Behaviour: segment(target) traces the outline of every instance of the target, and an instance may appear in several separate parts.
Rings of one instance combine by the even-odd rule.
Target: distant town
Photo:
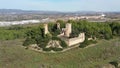
[[[63,12],[47,11],[29,11],[19,10],[19,13],[18,10],[12,9],[0,9],[0,26],[4,26],[17,25],[21,24],[22,26],[22,24],[37,23],[52,22],[54,22],[58,20],[62,20],[66,21],[71,20],[87,20],[91,22],[99,22],[114,21],[119,21],[120,19],[120,13],[116,12],[69,12],[67,13]]]

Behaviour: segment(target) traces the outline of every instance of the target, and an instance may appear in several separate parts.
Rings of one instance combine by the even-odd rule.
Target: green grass
[[[96,46],[91,47],[82,49],[81,48],[77,48],[67,51],[63,53],[49,54],[51,53],[40,53],[30,50],[26,50],[20,45],[22,45],[22,41],[20,40],[2,41],[0,41],[0,68],[42,68],[40,67],[45,68],[97,68],[99,66],[106,64],[119,58],[120,56],[120,39],[112,39],[114,40],[105,41],[107,40],[102,40],[97,43]]]

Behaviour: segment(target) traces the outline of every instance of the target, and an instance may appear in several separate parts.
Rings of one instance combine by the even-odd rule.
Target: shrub
[[[64,49],[60,48],[52,48],[53,51],[62,51]]]
[[[111,36],[113,35],[106,34],[104,35],[106,40],[108,40],[114,37]]]
[[[112,62],[108,62],[113,65],[117,68],[118,68],[118,61],[114,61]]]
[[[50,50],[57,51],[62,51],[64,49],[60,48],[54,48],[50,47],[52,48],[43,48],[43,51],[52,51]]]
[[[83,48],[91,44],[93,44],[97,43],[97,41],[91,40],[86,40],[82,43],[81,43],[79,47],[82,48]]]
[[[61,44],[60,45],[65,48],[67,47],[67,43],[66,45],[65,41],[61,40]]]
[[[24,41],[23,46],[29,46],[31,44],[36,44],[36,41],[33,39],[28,38]]]
[[[25,29],[21,26],[15,26],[17,25],[10,27],[9,26],[8,30],[18,30]]]
[[[43,48],[43,51],[51,51],[53,49],[49,48]]]

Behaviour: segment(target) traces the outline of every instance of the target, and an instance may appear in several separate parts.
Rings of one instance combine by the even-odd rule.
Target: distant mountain
[[[27,10],[15,9],[0,9],[0,14],[31,14],[29,13],[36,14],[58,14],[63,12],[51,11],[44,11],[32,10]]]
[[[89,11],[82,11],[70,12],[66,12],[52,11],[47,11],[33,10],[28,10],[14,9],[0,9],[0,15],[4,14],[5,15],[14,15],[12,14],[17,15],[22,15],[20,14],[24,15],[31,14],[35,15],[33,14],[47,15],[66,15],[70,16],[73,15],[71,16],[80,15],[99,15],[103,13],[108,15],[113,14],[117,14],[115,15],[120,14],[120,12],[103,12]]]
[[[21,13],[25,12],[25,11],[18,9],[0,9],[0,14],[8,14],[17,13]]]

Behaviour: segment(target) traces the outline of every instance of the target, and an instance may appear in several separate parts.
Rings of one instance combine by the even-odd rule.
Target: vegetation
[[[14,25],[11,29],[11,27],[9,28],[1,27],[0,30],[0,40],[8,40],[21,38],[25,38],[26,34],[25,36],[25,32],[29,29],[25,28],[22,28],[16,27],[14,29]]]
[[[87,39],[82,43],[81,43],[79,47],[82,48],[83,48],[87,46],[92,44],[96,44],[98,42],[95,40],[87,40]]]
[[[119,62],[117,61],[111,61],[113,62],[108,62],[113,65],[117,68],[119,68],[118,65]]]
[[[39,25],[39,27],[35,28],[30,30],[26,33],[27,37],[23,44],[25,46],[32,44],[36,44],[40,47],[44,49],[42,50],[48,51],[52,50],[57,51],[59,51],[63,49],[55,48],[45,48],[50,40],[56,40],[60,41],[60,45],[64,48],[68,46],[67,45],[64,41],[57,37],[58,34],[60,34],[60,29],[57,29],[57,25],[53,23],[49,23],[49,32],[51,33],[45,34],[44,35],[44,31],[43,24]]]
[[[0,40],[8,40],[21,39],[25,39],[27,36],[27,32],[40,26],[36,26],[39,24],[36,25],[35,23],[35,27],[32,23],[31,25],[24,25],[26,26],[22,25],[19,25],[6,27],[0,27]]]
[[[24,41],[23,46],[29,46],[31,44],[36,44],[36,41],[33,39],[28,38]]]
[[[0,68],[98,68],[110,62],[114,62],[116,64],[115,60],[118,59],[119,59],[120,55],[120,38],[116,39],[113,39],[108,41],[106,40],[98,40],[100,41],[96,44],[97,45],[92,47],[81,49],[82,48],[77,48],[70,50],[66,52],[60,53],[56,53],[52,54],[48,53],[40,53],[33,51],[29,50],[29,49],[27,50],[21,47],[22,43],[23,40],[12,40],[4,41],[0,41]]]
[[[5,27],[1,27],[0,30],[0,68],[42,68],[40,67],[47,68],[98,68],[103,65],[107,63],[110,63],[116,66],[117,67],[118,62],[113,60],[115,60],[118,59],[120,55],[119,52],[120,54],[120,23],[115,22],[109,23],[96,23],[84,21],[69,21],[70,24],[71,22],[73,26],[72,27],[73,32],[71,35],[71,37],[79,36],[77,35],[81,32],[85,32],[87,38],[92,37],[97,37],[99,41],[97,44],[95,41],[86,41],[80,45],[82,46],[80,47],[86,47],[84,46],[91,44],[91,42],[96,44],[94,45],[97,45],[89,48],[82,48],[84,49],[78,48],[72,49],[66,52],[60,53],[51,54],[47,53],[39,53],[29,50],[25,50],[25,49],[21,47],[22,43],[25,46],[36,43],[46,51],[50,51],[51,49],[55,51],[59,51],[63,49],[52,48],[50,49],[45,49],[45,47],[49,40],[57,40],[61,41],[61,43],[62,47],[66,47],[66,43],[57,37],[55,36],[60,33],[59,32],[54,23],[50,23],[49,26],[50,24],[49,30],[51,34],[46,34],[45,36],[43,32],[44,30],[42,24],[41,24],[38,26],[25,26],[27,27],[21,26]],[[62,21],[59,21],[62,26],[60,27],[64,28],[65,27],[64,24],[66,24]],[[116,39],[112,39],[110,38],[114,38],[113,36],[119,37]],[[104,39],[111,39],[109,41]],[[24,44],[23,43],[23,41],[25,41]],[[7,40],[5,41],[2,40]],[[21,39],[23,40],[20,40]],[[102,40],[99,40],[100,39]]]
[[[112,32],[113,35],[120,36],[120,23],[114,22],[113,22],[109,24],[111,28]]]
[[[51,51],[53,49],[51,48],[43,48],[43,51]]]
[[[112,37],[112,31],[110,26],[109,23],[102,23],[98,22],[100,23],[96,22],[89,22],[85,20],[81,20],[79,21],[70,21],[68,22],[72,23],[72,27],[73,31],[72,30],[73,34],[72,32],[71,37],[75,37],[79,35],[80,32],[85,32],[86,36],[86,37],[90,38],[88,37],[94,37],[107,39],[111,39]],[[119,25],[120,25],[120,24],[119,23]]]
[[[64,49],[60,48],[55,48],[49,47],[51,48],[43,48],[43,51],[52,51],[50,50],[57,51],[62,51]]]
[[[30,44],[36,43],[39,44],[40,47],[45,47],[49,41],[50,40],[56,37],[57,40],[61,41],[61,45],[64,47],[66,46],[65,42],[59,39],[58,40],[56,36],[59,34],[60,34],[61,30],[62,29],[58,29],[56,24],[54,23],[50,23],[48,25],[49,27],[49,31],[50,33],[46,35],[44,35],[44,31],[43,24],[39,24],[39,26],[35,27],[37,26],[29,26],[23,27],[25,26],[20,26],[4,27],[0,27],[0,40],[5,40],[20,39],[25,39],[26,37],[25,43],[24,41],[23,45],[26,46]],[[93,38],[95,37],[99,39],[110,39],[114,37],[112,36],[120,36],[120,23],[118,22],[108,22],[102,23],[98,22],[100,23],[96,22],[89,22],[85,20],[73,21],[75,20],[70,20],[67,22],[72,23],[72,32],[70,37],[73,38],[71,37],[76,37],[78,36],[80,32],[85,32],[87,38],[91,37]],[[61,20],[56,21],[59,23],[60,23],[60,27],[63,28],[65,28],[65,22]],[[82,44],[84,45],[86,43],[88,46],[87,42],[88,43],[88,41],[84,43]]]
[[[72,32],[71,37],[77,37],[80,32],[85,32],[86,36],[89,37],[94,37],[108,39],[112,38],[114,36],[120,36],[120,23],[118,22],[107,22],[103,23],[97,22],[90,22],[83,20],[76,21],[70,20],[67,22],[72,23]],[[40,26],[43,24],[36,24],[38,25],[33,26],[35,25],[30,26],[24,25],[27,27],[22,26],[18,26],[4,27],[0,27],[0,40],[7,40],[18,39],[22,39],[26,38],[27,34],[28,36],[27,32],[29,33],[30,30],[36,30],[37,34],[39,32],[41,35],[42,33],[42,31],[41,31],[43,28],[43,26]],[[56,24],[54,23],[49,23],[49,30],[52,35],[55,36],[59,34],[60,34],[60,29],[58,29],[56,28]],[[61,26],[59,27],[64,28],[65,28],[65,22],[61,20],[56,21],[59,22]],[[32,31],[31,32],[32,34]]]

